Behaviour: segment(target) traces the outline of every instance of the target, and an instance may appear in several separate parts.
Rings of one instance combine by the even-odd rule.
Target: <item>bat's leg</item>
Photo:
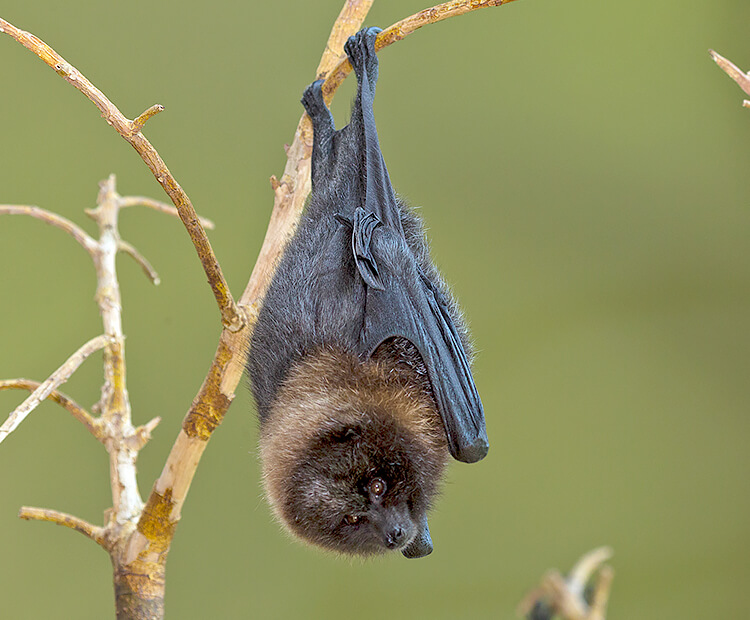
[[[305,90],[301,101],[313,124],[312,180],[314,185],[319,177],[327,175],[326,170],[332,163],[333,138],[335,134],[334,120],[323,98],[322,87],[324,80],[316,80]]]
[[[402,233],[399,208],[380,149],[373,107],[376,83],[378,78],[378,60],[375,50],[375,41],[380,30],[376,28],[367,28],[350,37],[344,47],[358,80],[358,87],[349,127],[356,140],[357,148],[360,158],[360,183],[364,185],[364,197],[360,206],[367,212],[374,214],[379,221]],[[355,235],[359,235],[359,231],[355,228]]]

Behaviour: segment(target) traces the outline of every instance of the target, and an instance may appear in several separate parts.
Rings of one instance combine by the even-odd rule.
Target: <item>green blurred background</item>
[[[516,604],[548,568],[567,569],[581,553],[604,543],[614,547],[616,573],[609,618],[745,618],[750,578],[750,431],[748,374],[750,294],[750,110],[741,109],[742,92],[708,57],[709,46],[750,69],[750,5],[747,0],[611,2],[524,0],[430,26],[383,52],[376,110],[382,146],[395,187],[426,217],[436,259],[463,304],[477,344],[476,378],[485,406],[492,451],[484,462],[470,466],[454,463],[431,523],[436,552],[419,562],[392,556],[365,562],[337,559],[290,541],[273,522],[261,494],[251,398],[244,388],[208,447],[191,490],[168,562],[167,609],[171,618],[513,618]],[[261,244],[273,199],[267,178],[284,170],[283,142],[290,142],[301,111],[299,96],[310,80],[342,0],[182,3],[3,0],[0,15],[48,41],[132,118],[157,101],[167,107],[145,130],[201,213],[218,223],[210,239],[234,292],[240,295]],[[22,522],[15,517],[20,505],[54,507],[99,523],[110,501],[106,453],[85,431],[57,406],[44,404],[0,448],[0,615],[7,618],[104,618],[112,616],[111,570],[106,553],[79,535],[48,524]],[[178,220],[135,208],[122,214],[121,233],[154,263],[164,282],[155,289],[127,256],[120,259],[130,394],[137,424],[159,414],[164,420],[138,461],[141,492],[148,494],[213,355],[219,332],[218,313],[195,254]],[[165,198],[136,153],[105,124],[91,104],[10,37],[0,37],[1,203],[38,204],[93,229],[81,210],[94,204],[98,181],[115,171],[120,193]],[[29,218],[0,219],[0,376],[42,379],[101,328],[95,303],[93,270],[85,253],[64,234]],[[93,357],[63,389],[87,407],[99,398],[100,356]],[[366,24],[385,26],[426,6],[420,0],[379,1]],[[354,82],[337,95],[333,114],[345,123]],[[23,399],[22,393],[0,393],[2,418]]]

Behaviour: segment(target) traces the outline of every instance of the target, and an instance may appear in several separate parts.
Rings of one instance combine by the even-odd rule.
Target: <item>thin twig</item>
[[[154,285],[160,285],[160,279],[158,274],[148,260],[132,245],[122,240],[119,240],[118,245],[118,250],[122,251],[130,256],[139,264],[146,275]]]
[[[136,451],[140,451],[151,438],[153,430],[161,423],[161,417],[157,416],[144,425],[140,426],[135,429],[135,433],[132,437],[128,438],[132,448]]]
[[[723,70],[741,87],[746,94],[750,95],[750,73],[745,73],[730,61],[713,50],[708,50],[713,59],[719,66]],[[750,102],[746,101],[744,103],[745,107],[750,107]]]
[[[70,413],[90,431],[97,439],[101,439],[101,426],[97,420],[90,413],[69,397],[61,392],[53,390],[46,398],[60,405]],[[33,392],[41,386],[40,382],[20,378],[0,381],[0,391],[12,389],[19,389]]]
[[[26,215],[42,221],[60,229],[67,233],[72,237],[91,255],[96,249],[96,241],[77,225],[63,217],[54,213],[35,206],[15,205],[0,205],[0,215]]]
[[[145,111],[134,120],[132,124],[132,131],[136,133],[140,132],[147,121],[152,117],[161,112],[165,110],[164,106],[159,104],[155,104]]]
[[[544,577],[540,585],[529,593],[517,607],[518,616],[527,616],[534,610],[534,618],[550,618],[558,616],[567,620],[605,620],[606,607],[614,575],[612,568],[603,564],[612,556],[612,550],[607,547],[600,547],[582,556],[570,572],[567,579],[562,577],[558,571],[550,571]],[[584,597],[586,585],[594,581],[594,588],[590,605]]]
[[[136,196],[121,197],[120,206],[122,208],[136,206],[144,206],[169,215],[179,218],[179,213],[175,207],[166,203],[146,197]],[[203,217],[198,217],[204,228],[211,230],[215,229],[215,224],[210,219]]]
[[[108,548],[105,529],[94,525],[84,520],[69,514],[50,509],[31,507],[24,506],[20,508],[18,516],[22,519],[27,520],[33,520],[51,522],[78,531],[107,549]]]
[[[583,555],[574,566],[569,573],[567,580],[570,590],[580,596],[583,596],[585,587],[593,574],[608,560],[612,557],[613,551],[610,547],[604,546],[595,549]]]
[[[115,105],[81,73],[48,45],[32,34],[20,29],[0,17],[0,32],[6,33],[34,53],[69,83],[86,96],[98,108],[105,119],[139,154],[175,205],[193,243],[208,279],[221,313],[223,325],[232,332],[243,328],[244,319],[238,310],[203,227],[188,196],[177,182],[156,150],[140,131],[145,120],[154,114],[157,106],[153,106],[137,118],[141,121],[138,125],[125,117]]]
[[[26,400],[13,411],[0,429],[0,443],[12,432],[16,429],[21,422],[44,400],[48,398],[53,391],[68,380],[75,370],[93,353],[105,347],[109,342],[109,338],[105,335],[100,335],[86,343],[71,356],[46,380],[39,385]]]

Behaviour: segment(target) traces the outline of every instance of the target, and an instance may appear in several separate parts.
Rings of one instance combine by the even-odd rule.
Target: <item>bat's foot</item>
[[[376,27],[371,27],[359,31],[348,39],[344,46],[345,50],[354,70],[359,82],[365,72],[372,88],[374,88],[378,73],[378,61],[374,46],[376,37],[383,30]]]
[[[327,117],[329,112],[324,100],[322,89],[324,80],[316,80],[305,89],[301,101],[306,111],[313,121],[322,118]]]

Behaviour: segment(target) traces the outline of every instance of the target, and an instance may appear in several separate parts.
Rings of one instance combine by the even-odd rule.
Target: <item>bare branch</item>
[[[54,390],[47,397],[47,399],[57,403],[70,413],[87,428],[91,434],[98,439],[101,439],[101,425],[95,418],[77,403],[69,397],[61,392]],[[19,389],[31,391],[33,392],[41,386],[40,382],[23,379],[13,379],[0,381],[0,391],[12,389]]]
[[[69,514],[53,510],[24,506],[19,511],[19,518],[26,520],[33,520],[51,522],[78,531],[107,549],[108,545],[106,540],[105,529],[101,527],[93,525],[84,520]]]
[[[120,204],[120,208],[135,206],[144,206],[169,215],[179,218],[179,214],[176,208],[163,202],[140,196],[131,196],[127,197],[122,197]],[[215,229],[215,224],[209,218],[198,217],[204,228],[211,230]]]
[[[93,353],[105,347],[111,340],[105,335],[101,335],[86,343],[80,348],[46,380],[38,386],[26,400],[13,411],[0,429],[0,444],[27,417],[29,413],[39,405],[43,400],[47,399],[54,390],[67,381],[72,374],[83,362],[88,357]]]
[[[139,264],[146,275],[154,285],[160,285],[160,279],[158,274],[148,260],[132,245],[122,240],[119,240],[118,245],[118,250],[122,251],[130,256]]]
[[[63,230],[75,239],[90,255],[95,251],[97,246],[96,241],[77,225],[63,217],[54,213],[35,206],[13,205],[0,205],[0,215],[27,215]]]
[[[81,73],[48,45],[32,34],[17,28],[0,17],[0,32],[6,33],[34,53],[69,83],[86,96],[98,108],[105,119],[139,154],[175,205],[193,243],[208,279],[221,313],[222,324],[232,332],[242,328],[244,319],[238,310],[203,227],[188,196],[177,182],[156,150],[142,134],[139,126],[125,117],[115,105]],[[139,118],[143,121],[157,112],[152,108]]]

